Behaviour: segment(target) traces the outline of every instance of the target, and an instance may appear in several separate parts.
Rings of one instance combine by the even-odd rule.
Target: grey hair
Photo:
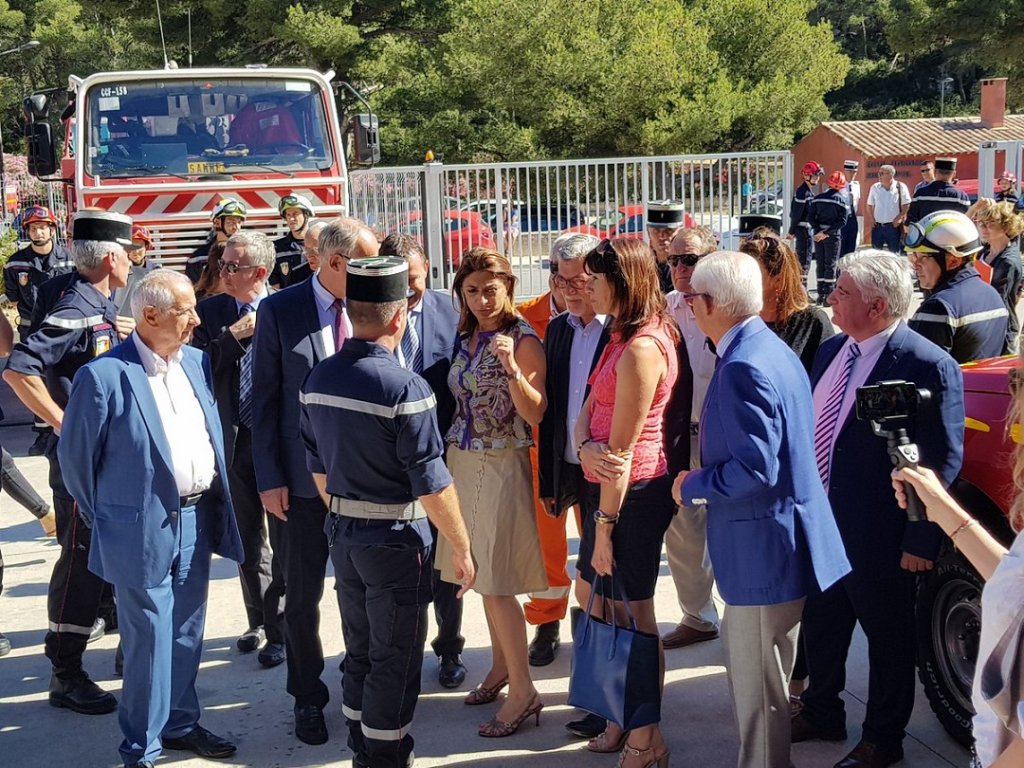
[[[261,266],[267,269],[268,274],[274,269],[276,262],[276,254],[274,245],[268,236],[261,232],[252,230],[243,230],[234,234],[227,240],[225,248],[233,246],[244,250],[252,266]]]
[[[307,233],[311,232],[315,232],[327,226],[329,220],[318,218],[313,218],[307,225]]]
[[[322,231],[319,242],[318,248],[321,259],[326,263],[333,255],[338,254],[351,259],[357,255],[359,238],[361,234],[366,228],[362,222],[356,219],[343,217],[331,220]]]
[[[879,172],[883,172],[888,173],[894,176],[896,175],[896,170],[894,166],[890,164],[884,164],[879,167]]]
[[[760,267],[755,259],[747,254],[735,251],[716,251],[698,260],[690,281],[694,291],[707,294],[713,299],[716,309],[731,317],[747,317],[759,314],[763,305],[762,280]]]
[[[84,273],[95,271],[101,264],[105,256],[109,253],[123,250],[123,246],[110,241],[74,240],[72,244],[74,264],[77,270]]]
[[[884,250],[866,248],[851,253],[841,258],[837,266],[841,273],[847,275],[857,288],[865,302],[878,298],[885,299],[889,317],[893,319],[904,319],[908,313],[913,294],[913,284],[909,262],[898,255]]]
[[[165,311],[173,306],[175,299],[172,288],[177,285],[191,292],[193,288],[191,281],[181,272],[166,268],[160,268],[148,272],[133,288],[130,299],[132,316],[138,324],[144,320],[144,309],[150,305],[160,311]]]
[[[573,261],[582,258],[600,244],[600,239],[593,235],[572,232],[563,234],[554,240],[550,248],[550,260],[553,270],[557,263],[563,261]]]

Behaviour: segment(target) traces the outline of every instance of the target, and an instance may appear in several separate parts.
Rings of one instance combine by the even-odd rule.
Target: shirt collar
[[[148,376],[165,375],[168,371],[171,364],[180,364],[184,354],[183,350],[179,348],[171,355],[169,360],[167,361],[160,357],[147,346],[142,340],[137,333],[133,332],[131,335],[143,366]]]
[[[247,303],[255,310],[258,309],[259,304],[269,295],[269,292],[266,284],[264,281],[260,294],[256,296],[253,300],[246,302],[242,302],[235,298],[236,307],[239,311]]]
[[[719,342],[716,346],[716,354],[719,359],[723,359],[731,345],[742,328],[754,320],[758,316],[754,315],[746,318],[733,326],[722,336]]]
[[[861,357],[868,357],[878,352],[886,345],[899,324],[899,320],[896,320],[886,328],[872,336],[867,338],[862,341],[856,342],[859,348]],[[841,350],[841,353],[845,353],[846,349],[856,341],[851,337],[848,337]]]
[[[336,299],[322,284],[317,273],[311,281],[315,298],[321,310],[325,312],[330,310]]]
[[[585,326],[583,325],[581,317],[568,312],[567,315],[567,322],[574,330],[584,330],[595,326],[595,324],[603,326],[607,318],[607,315],[596,314],[594,318]]]

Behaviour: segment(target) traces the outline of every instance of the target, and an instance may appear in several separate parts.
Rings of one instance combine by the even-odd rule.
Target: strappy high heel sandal
[[[607,730],[588,742],[586,749],[595,753],[616,753],[621,751],[625,744],[628,734],[626,731],[621,731],[619,738],[612,743]]]
[[[514,721],[502,721],[495,718],[480,726],[478,733],[481,737],[498,738],[511,736],[517,731],[521,724],[532,716],[536,718],[535,724],[539,727],[539,718],[543,705],[538,695]]]
[[[479,684],[465,697],[464,702],[467,705],[482,705],[494,702],[502,689],[508,685],[509,681],[508,677],[506,677],[491,687],[485,687],[483,683]]]
[[[645,761],[642,768],[651,768],[656,765],[659,768],[668,768],[670,752],[666,749],[658,755],[653,744],[645,749],[637,749],[630,746],[628,742],[623,746],[618,763],[617,768],[621,768],[628,757],[642,757]],[[664,748],[663,742],[660,747]]]

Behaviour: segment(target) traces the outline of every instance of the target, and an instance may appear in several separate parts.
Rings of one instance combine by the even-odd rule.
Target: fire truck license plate
[[[194,162],[188,162],[188,174],[206,174],[223,173],[225,169],[224,163],[210,162],[206,161]]]

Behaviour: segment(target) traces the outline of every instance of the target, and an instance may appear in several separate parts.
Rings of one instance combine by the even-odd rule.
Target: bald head
[[[348,261],[376,256],[379,250],[379,244],[375,235],[364,223],[354,218],[342,217],[331,221],[321,230],[318,247],[320,260],[319,281],[337,298],[344,298],[346,294],[347,272]]]

